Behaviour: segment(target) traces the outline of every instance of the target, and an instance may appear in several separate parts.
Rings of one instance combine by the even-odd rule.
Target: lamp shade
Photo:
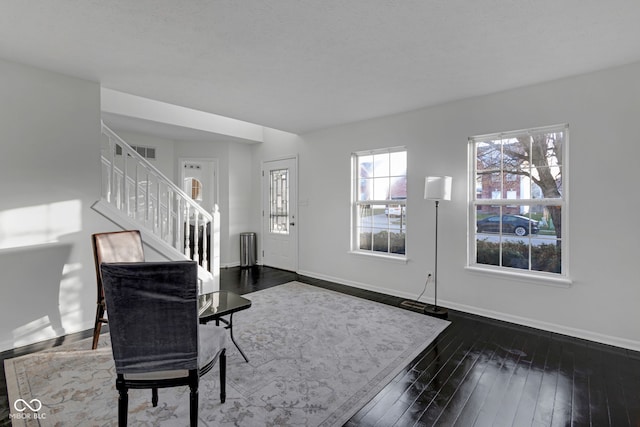
[[[430,176],[425,178],[425,183],[424,198],[428,200],[451,200],[452,177],[448,176]]]

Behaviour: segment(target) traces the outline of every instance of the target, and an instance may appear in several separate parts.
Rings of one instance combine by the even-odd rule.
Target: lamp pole
[[[435,219],[435,255],[434,278],[434,312],[438,313],[437,296],[437,280],[438,274],[437,276],[438,268],[438,216],[439,200],[435,200],[435,208],[436,212]]]
[[[438,284],[437,280],[438,264],[438,216],[439,200],[435,200],[436,217],[435,220],[435,255],[434,278],[434,307],[426,306],[424,309],[424,313],[435,317],[444,318],[448,318],[448,311],[446,308],[438,307],[437,300],[437,296]]]
[[[444,177],[425,177],[425,199],[435,201],[435,252],[434,279],[434,305],[424,307],[424,313],[433,316],[441,318],[447,318],[448,314],[448,309],[438,306],[437,294],[438,290],[438,236],[439,204],[440,200],[451,200],[451,177],[446,176]]]

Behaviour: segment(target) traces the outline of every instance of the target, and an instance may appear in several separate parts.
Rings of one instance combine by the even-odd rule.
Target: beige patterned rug
[[[437,336],[445,329],[449,322],[405,310],[296,282],[285,284],[246,295],[252,302],[252,308],[234,315],[234,335],[251,362],[246,364],[229,339],[227,366],[227,401],[220,404],[217,368],[204,376],[200,381],[199,426],[341,426],[372,398]],[[13,426],[108,426],[117,424],[117,393],[115,389],[115,373],[108,336],[101,337],[101,349],[90,351],[90,340],[4,361]],[[151,390],[131,390],[129,394],[129,426],[188,426],[188,387],[160,389],[158,408],[151,407]],[[28,408],[39,409],[35,414]]]

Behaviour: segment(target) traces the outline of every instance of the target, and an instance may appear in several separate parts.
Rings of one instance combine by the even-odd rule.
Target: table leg
[[[245,354],[242,350],[238,345],[234,338],[233,331],[233,322],[232,317],[233,319],[233,313],[231,313],[230,316],[228,326],[229,331],[230,329],[230,336],[232,341],[247,363],[249,362],[249,361]]]

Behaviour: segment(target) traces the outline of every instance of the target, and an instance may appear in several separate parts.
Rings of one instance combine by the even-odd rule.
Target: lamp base
[[[439,318],[446,319],[448,316],[448,310],[445,308],[438,306],[438,307],[430,305],[426,307],[425,307],[423,311],[424,314]]]

